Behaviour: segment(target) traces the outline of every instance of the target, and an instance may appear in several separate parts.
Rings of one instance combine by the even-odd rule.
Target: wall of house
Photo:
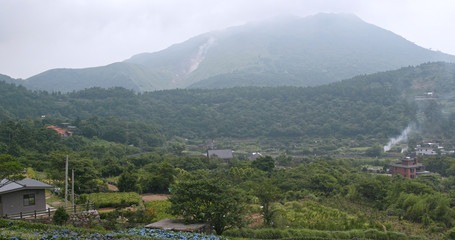
[[[394,170],[392,175],[396,175],[399,174],[407,178],[415,178],[416,176],[416,169],[414,168],[410,168],[394,167]]]
[[[2,195],[2,210],[3,216],[13,214],[17,214],[21,212],[33,212],[34,210],[41,211],[46,210],[45,193],[45,189],[34,189],[36,190],[30,189],[32,190],[25,190],[8,193]],[[27,194],[35,194],[35,205],[24,206],[24,202],[23,197]]]

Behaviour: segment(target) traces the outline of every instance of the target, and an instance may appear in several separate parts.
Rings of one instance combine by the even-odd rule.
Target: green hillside
[[[3,81],[8,83],[12,83],[16,82],[16,80],[6,75],[0,74],[0,81]]]
[[[81,90],[86,88],[97,87],[109,88],[114,86],[123,87],[128,89],[132,89],[136,91],[150,91],[155,90],[155,83],[151,80],[160,78],[160,76],[156,76],[143,66],[139,65],[120,62],[122,63],[114,63],[106,66],[81,69],[55,69],[47,71],[29,78],[26,81],[23,85],[32,90],[44,90],[52,92],[68,92],[76,90]]]
[[[3,83],[1,89],[1,103],[0,107],[3,119],[25,118],[36,118],[44,114],[53,118],[86,119],[94,117],[117,117],[128,121],[152,123],[160,127],[163,133],[169,136],[180,136],[188,138],[204,138],[227,137],[241,138],[266,136],[271,137],[343,137],[370,136],[385,138],[399,134],[410,122],[424,124],[428,118],[441,124],[449,124],[453,108],[455,65],[443,63],[432,63],[393,71],[357,77],[352,79],[317,87],[262,87],[251,87],[205,90],[198,89],[168,90],[136,94],[131,90],[120,88],[105,89],[93,88],[67,94],[49,94],[45,92],[30,92],[23,88]],[[430,101],[415,101],[415,97],[430,91],[434,92],[437,99]],[[437,128],[424,125],[426,129],[432,129],[433,134],[445,134],[447,138],[453,135],[452,131],[442,131],[441,127]]]
[[[54,69],[29,78],[24,85],[31,89],[67,92],[93,87],[108,88],[118,86],[140,92],[166,89],[185,88],[222,88],[240,86],[318,86],[363,74],[367,74],[437,61],[455,62],[454,56],[422,48],[391,32],[363,21],[354,15],[344,14],[318,14],[303,18],[291,17],[274,19],[202,34],[158,52],[139,54],[123,62],[100,67],[81,69]]]

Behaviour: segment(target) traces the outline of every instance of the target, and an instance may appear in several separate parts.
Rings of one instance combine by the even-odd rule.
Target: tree
[[[333,191],[339,188],[339,186],[336,178],[328,174],[314,174],[310,179],[310,185],[312,189],[319,192],[324,195],[330,195],[335,193],[337,191]]]
[[[271,156],[267,156],[263,157],[259,157],[252,161],[252,167],[259,169],[266,172],[269,172],[273,170],[275,166],[275,162],[273,158]]]
[[[276,159],[277,163],[281,166],[290,166],[288,165],[292,162],[293,158],[290,156],[285,155],[287,154],[283,154],[279,155]]]
[[[243,216],[245,209],[245,204],[244,195],[236,189],[230,186],[228,182],[220,178],[211,179],[201,178],[182,181],[173,186],[169,200],[171,204],[170,212],[176,215],[182,216],[186,222],[209,222],[217,234],[222,234],[225,229],[236,226],[241,226],[243,223]]]
[[[176,143],[170,143],[168,147],[168,150],[169,152],[179,156],[182,156],[183,154],[184,149],[185,151],[185,146],[184,144]]]
[[[170,185],[174,183],[175,177],[176,172],[173,166],[167,162],[161,162],[157,167],[155,171],[148,175],[144,178],[140,180],[143,192],[164,193],[168,193]]]
[[[3,179],[13,180],[22,179],[23,177],[21,173],[22,172],[24,168],[22,164],[18,162],[18,160],[10,155],[4,154],[0,154],[0,181]],[[0,183],[0,187],[3,185],[7,183],[7,181],[2,182],[4,183]]]
[[[73,158],[69,162],[69,166],[74,169],[75,179],[75,186],[78,186],[74,190],[78,193],[88,193],[95,192],[99,191],[99,185],[97,181],[96,181],[99,177],[98,168],[94,167],[94,163],[92,159],[86,158]]]
[[[380,157],[382,154],[384,150],[383,149],[381,146],[376,144],[376,145],[373,146],[369,148],[365,151],[365,155],[371,157]]]
[[[118,187],[120,192],[137,192],[141,189],[140,188],[138,184],[138,177],[136,173],[133,173],[133,169],[132,165],[129,165],[126,171],[121,174],[118,181]]]
[[[272,221],[274,213],[275,213],[271,208],[271,204],[275,201],[279,199],[280,199],[280,190],[268,179],[263,179],[263,181],[256,183],[253,188],[254,194],[258,199],[262,207],[261,209],[263,216],[264,222],[266,225],[270,225]]]

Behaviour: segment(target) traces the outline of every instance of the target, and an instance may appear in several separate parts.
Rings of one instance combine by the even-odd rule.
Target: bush
[[[403,240],[408,239],[424,239],[423,237],[413,236],[408,236],[402,233],[390,232],[382,232],[375,229],[342,231],[325,231],[306,229],[297,229],[293,228],[283,229],[260,229],[256,230],[243,228],[241,229],[232,229],[224,232],[224,236],[227,236],[239,238],[266,239],[391,239]]]
[[[114,230],[118,230],[123,228],[134,227],[141,224],[147,224],[151,222],[154,216],[150,216],[146,210],[139,210],[135,211],[127,210],[115,210],[108,212],[101,212],[100,217],[102,220],[102,224],[105,229]]]
[[[365,237],[368,238],[374,239],[385,240],[389,239],[387,233],[379,231],[375,229],[369,229],[365,231]]]
[[[364,219],[354,216],[349,215],[348,213],[337,209],[324,206],[311,201],[293,201],[291,202],[287,202],[283,205],[277,207],[278,211],[274,220],[276,226],[283,228],[283,227],[288,226],[292,228],[303,228],[310,229],[340,231],[354,229],[362,229],[366,221]]]
[[[445,239],[455,239],[455,228],[453,228],[448,231],[446,233]]]
[[[59,206],[54,214],[53,218],[53,222],[58,225],[62,225],[68,221],[69,219],[69,215],[64,207],[60,206],[60,208]]]
[[[167,200],[156,200],[154,201],[147,202],[145,203],[146,209],[150,215],[154,215],[154,217],[153,221],[158,221],[169,218],[176,218],[177,216],[168,213],[168,209],[171,207],[171,203]]]

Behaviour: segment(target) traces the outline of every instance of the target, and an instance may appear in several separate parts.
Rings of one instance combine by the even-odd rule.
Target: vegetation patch
[[[276,207],[280,214],[276,214],[278,216],[275,220],[275,224],[280,227],[302,228],[322,230],[329,230],[333,231],[338,230],[362,229],[369,226],[364,218],[349,215],[345,212],[310,201],[293,201],[282,204],[277,204]]]
[[[376,229],[360,230],[338,231],[326,231],[306,229],[269,229],[271,228],[253,230],[253,229],[242,228],[240,229],[233,229],[225,231],[224,235],[230,237],[258,239],[378,239],[397,240],[416,239],[414,240],[426,239],[425,237],[415,236],[407,236],[406,234],[394,232],[382,232]]]
[[[96,208],[108,208],[106,207],[121,208],[128,207],[134,205],[138,206],[142,203],[142,199],[141,199],[139,194],[134,192],[116,192],[112,193],[99,193],[83,194],[79,197],[81,201],[88,200],[96,203],[95,204]]]
[[[171,203],[167,200],[157,200],[148,202],[145,203],[146,209],[147,211],[154,215],[154,218],[151,220],[154,222],[170,218],[174,218],[178,217],[169,213],[168,213],[171,206]]]

